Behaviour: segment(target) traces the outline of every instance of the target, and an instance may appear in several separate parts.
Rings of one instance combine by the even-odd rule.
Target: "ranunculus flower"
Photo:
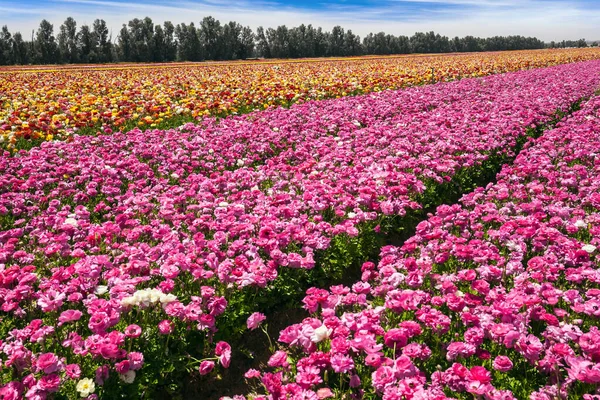
[[[127,326],[124,331],[125,335],[131,338],[137,338],[141,335],[142,331],[141,327],[135,324],[130,324],[132,325]]]
[[[316,328],[310,338],[313,343],[318,343],[329,338],[333,330],[329,328],[327,328],[324,324],[317,328]]]
[[[289,366],[289,364],[287,360],[288,354],[284,351],[278,350],[280,351],[277,351],[272,355],[268,361],[268,365],[271,367],[285,367]]]
[[[258,328],[263,321],[266,320],[266,316],[263,314],[259,312],[254,312],[247,320],[247,328],[251,330]]]
[[[69,322],[76,321],[80,319],[82,315],[82,312],[78,310],[67,310],[63,312],[62,312],[58,319],[59,323],[58,322],[58,326],[60,326],[67,322]]]
[[[46,374],[50,374],[55,372],[59,369],[58,365],[59,361],[57,356],[53,353],[44,353],[39,356],[36,362],[37,368],[42,371]]]
[[[167,335],[173,332],[174,329],[174,325],[172,321],[168,320],[163,320],[159,322],[158,327],[159,332],[164,335]]]
[[[261,376],[261,374],[258,370],[254,369],[249,369],[244,375],[246,379],[252,379],[257,378]]]
[[[199,367],[199,371],[201,375],[205,375],[208,374],[214,369],[215,365],[214,361],[209,360],[205,360],[201,362]]]
[[[81,374],[81,369],[79,365],[77,364],[68,364],[65,368],[65,372],[67,376],[71,379],[79,379]]]
[[[76,388],[77,392],[79,393],[81,397],[87,397],[91,394],[95,392],[95,384],[93,380],[88,378],[83,378],[77,383]]]
[[[329,388],[321,388],[317,390],[317,398],[321,400],[321,399],[325,399],[329,398],[334,397],[334,395],[333,391]]]
[[[222,342],[218,342],[215,349],[215,353],[219,359],[220,363],[224,366],[222,367],[228,368],[230,364],[231,356],[231,348],[229,344],[227,342],[221,341]]]
[[[136,376],[136,372],[132,370],[130,370],[123,374],[119,374],[119,379],[125,383],[130,384],[134,382]]]

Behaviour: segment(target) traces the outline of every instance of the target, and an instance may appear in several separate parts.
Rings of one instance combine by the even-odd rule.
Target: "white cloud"
[[[538,37],[546,41],[578,38],[599,39],[600,10],[586,10],[584,6],[562,1],[520,0],[397,0],[373,7],[345,7],[339,3],[319,11],[282,6],[270,1],[232,0],[213,0],[151,3],[121,2],[109,0],[52,0],[46,9],[20,7],[16,4],[6,7],[0,5],[0,10],[8,16],[10,30],[25,33],[37,28],[40,20],[46,18],[55,25],[55,32],[67,16],[73,16],[79,24],[91,24],[95,18],[105,18],[115,37],[123,23],[134,18],[151,17],[156,24],[169,20],[174,23],[185,22],[199,22],[204,16],[211,15],[223,22],[233,20],[255,28],[259,26],[272,27],[283,24],[293,26],[303,23],[330,29],[338,24],[362,36],[370,32],[384,31],[388,33],[410,35],[417,31],[434,31],[451,37],[469,35],[486,37],[496,35],[518,34]],[[439,7],[440,3],[450,7]]]

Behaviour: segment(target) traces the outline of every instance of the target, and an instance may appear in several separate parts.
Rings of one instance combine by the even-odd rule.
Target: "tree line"
[[[3,25],[0,35],[0,65],[35,64],[137,62],[158,62],[248,59],[254,57],[283,58],[323,57],[423,53],[469,52],[536,49],[548,47],[588,47],[585,40],[546,43],[534,37],[512,36],[498,36],[483,38],[470,36],[449,38],[433,32],[418,32],[411,36],[396,36],[382,32],[369,34],[362,39],[351,31],[336,25],[330,32],[305,24],[290,28],[283,25],[273,28],[258,27],[255,31],[234,21],[224,24],[208,15],[198,25],[181,23],[176,25],[168,21],[163,24],[154,24],[151,18],[134,19],[123,25],[115,38],[104,20],[96,19],[91,26],[85,24],[78,27],[77,22],[70,16],[60,26],[56,35],[52,24],[46,20],[42,20],[36,32],[32,31],[30,40],[25,39],[19,31],[13,34]]]

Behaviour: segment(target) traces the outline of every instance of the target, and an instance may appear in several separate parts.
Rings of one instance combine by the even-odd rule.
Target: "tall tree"
[[[7,26],[5,25],[0,33],[0,65],[9,65],[14,63],[13,45],[13,41],[11,33],[9,31]]]
[[[199,61],[203,59],[203,53],[199,38],[199,33],[194,24],[187,25],[184,23],[176,25],[175,32],[178,43],[178,53],[177,58],[181,61]]]
[[[58,36],[57,37],[61,61],[67,63],[74,63],[78,62],[78,51],[77,44],[78,40],[77,31],[77,23],[72,17],[68,17],[60,27]]]
[[[101,19],[96,19],[93,24],[93,34],[95,37],[95,42],[97,45],[97,55],[99,62],[105,63],[113,61],[112,58],[112,42],[109,36],[109,30],[105,21]]]
[[[53,25],[48,21],[44,19],[41,22],[36,35],[34,48],[36,52],[36,61],[42,64],[50,64],[58,62],[58,48],[53,31]]]
[[[78,42],[79,56],[80,60],[84,63],[95,63],[99,61],[98,52],[98,44],[96,36],[88,25],[82,25],[79,32],[78,37]]]
[[[177,56],[177,43],[175,39],[175,28],[173,24],[169,21],[165,21],[163,25],[164,42],[162,49],[163,53],[162,57],[164,61],[174,61]]]
[[[257,29],[256,37],[257,45],[257,51],[259,56],[266,58],[271,58],[271,51],[270,46],[263,27],[260,25]]]
[[[239,43],[239,48],[236,56],[240,59],[244,59],[248,58],[252,56],[254,52],[255,42],[255,35],[250,27],[246,26],[242,30]]]
[[[132,61],[132,39],[128,29],[127,30],[127,25],[123,24],[118,36],[117,40],[118,44],[118,54],[120,61]]]
[[[216,60],[221,59],[222,43],[223,28],[218,20],[217,20],[211,16],[209,16],[202,19],[199,29],[200,42],[203,48],[206,59],[211,60]]]
[[[153,42],[152,49],[152,61],[157,62],[161,62],[165,61],[164,55],[165,43],[165,35],[162,26],[157,24],[154,28]]]

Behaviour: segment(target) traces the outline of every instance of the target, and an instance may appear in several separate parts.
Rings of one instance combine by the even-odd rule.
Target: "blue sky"
[[[223,22],[234,20],[254,28],[258,26],[274,27],[280,24],[295,26],[301,23],[308,23],[328,29],[338,24],[363,36],[369,32],[384,31],[388,33],[410,35],[416,31],[434,31],[450,36],[463,36],[469,34],[486,37],[496,35],[518,34],[536,36],[544,40],[555,40],[584,38],[596,40],[600,38],[600,0],[374,0],[213,0],[140,0],[0,0],[0,25],[7,25],[11,31],[29,32],[36,28],[43,17],[55,24],[55,32],[67,16],[72,16],[81,24],[91,24],[95,18],[105,18],[115,37],[121,25],[132,18],[149,16],[157,23],[169,20],[175,23],[200,21],[203,16],[211,15]]]

